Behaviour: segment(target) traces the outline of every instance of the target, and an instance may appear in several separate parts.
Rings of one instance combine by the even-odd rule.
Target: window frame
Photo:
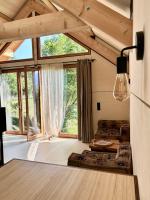
[[[34,61],[34,50],[33,43],[34,45],[33,40],[33,38],[27,38],[23,40],[30,39],[31,39],[32,51],[32,58],[20,59],[14,60],[0,61],[0,64],[7,63],[15,63],[27,61]],[[13,41],[11,42],[7,42],[4,46],[0,51],[0,56],[6,49],[7,51],[7,49],[12,42],[15,42]]]
[[[40,136],[38,135],[44,135],[44,133],[42,133],[42,126],[41,109],[41,83],[39,83],[39,91],[40,107],[40,133],[36,135],[33,135],[25,134],[27,130],[23,130],[23,123],[21,120],[19,123],[19,130],[9,130],[5,133],[26,135],[27,141],[32,141],[30,140],[36,139]],[[30,72],[38,71],[38,76],[40,80],[40,73],[41,67],[39,66],[35,68],[36,67],[31,67],[24,65],[26,66],[16,69],[18,68],[12,69],[2,69],[2,74],[5,74],[16,73],[17,83],[17,87],[18,87],[20,80],[21,82],[20,75],[18,76],[19,72],[21,74],[23,72],[25,76],[25,73]],[[17,96],[18,96],[18,114],[19,118],[23,115],[22,104],[22,97],[21,97],[18,92]],[[26,103],[25,103],[28,108],[28,109],[24,109],[26,110],[26,116],[28,116],[29,117],[29,104],[27,100]],[[27,89],[26,91],[25,89],[26,97],[28,94]],[[20,106],[21,109],[19,109]],[[25,82],[25,77],[24,80]],[[20,103],[21,101],[21,105]],[[27,81],[28,83],[28,80]]]
[[[63,34],[71,39],[80,45],[88,50],[87,52],[79,53],[73,53],[60,55],[44,56],[42,58],[41,53],[41,51],[40,38],[37,38],[37,58],[38,60],[51,59],[59,58],[68,57],[78,56],[89,55],[91,54],[91,49],[82,43],[78,40],[66,33],[64,34],[63,32]]]
[[[78,137],[79,133],[75,133],[73,134],[60,131],[58,136],[61,138],[69,138],[78,139]],[[77,71],[78,65],[76,64],[64,64],[63,67],[64,69],[71,68],[76,68]],[[77,112],[78,110],[79,97],[78,94],[78,78],[77,79]],[[77,122],[78,120],[78,126],[79,124],[79,117],[80,119],[79,111],[77,115],[78,119]],[[78,76],[78,74],[76,75]],[[79,128],[78,129],[79,131]]]
[[[67,33],[63,34],[65,35],[82,46],[88,50],[87,52],[79,53],[75,53],[67,54],[52,56],[47,56],[41,57],[40,54],[40,40],[39,36],[38,38],[31,38],[32,44],[32,58],[23,59],[15,60],[0,61],[0,65],[5,64],[18,63],[31,61],[35,62],[32,64],[36,64],[34,63],[40,61],[45,60],[49,60],[57,58],[64,58],[78,56],[91,55],[91,49],[87,46],[75,38],[71,36]],[[4,46],[0,51],[0,55],[8,48],[11,43],[12,42],[7,42]],[[36,40],[36,43],[33,41]],[[37,56],[37,57],[35,56],[36,54]]]

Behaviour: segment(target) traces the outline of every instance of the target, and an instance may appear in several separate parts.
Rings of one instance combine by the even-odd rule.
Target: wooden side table
[[[97,143],[102,140],[94,139],[93,139],[89,146],[90,147],[92,151],[96,151],[103,152],[101,151],[108,152],[117,152],[118,148],[119,148],[119,144],[120,144],[119,140],[106,140],[112,142],[112,145],[106,146],[95,144]]]

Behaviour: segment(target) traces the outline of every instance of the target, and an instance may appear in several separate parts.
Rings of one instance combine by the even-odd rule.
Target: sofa
[[[86,150],[84,150],[81,154],[73,153],[69,156],[68,161],[68,165],[70,166],[74,166],[84,168],[99,170],[107,171],[111,172],[128,174],[132,174],[132,157],[130,144],[120,144],[119,148],[117,152],[118,153],[108,152],[98,152]]]
[[[119,140],[120,142],[124,142],[128,141],[129,143],[130,139],[130,128],[129,121],[125,120],[99,120],[98,123],[98,127],[96,132],[94,136],[95,139],[108,139]]]

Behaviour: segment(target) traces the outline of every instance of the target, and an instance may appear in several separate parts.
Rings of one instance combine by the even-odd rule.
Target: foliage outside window
[[[55,34],[53,35],[40,37],[40,57],[45,57],[56,56],[74,54],[88,53],[89,51],[88,49],[84,47],[80,44],[76,42],[69,37],[63,34]],[[24,40],[20,40],[11,42],[8,46],[0,56],[0,62],[9,61],[15,61],[20,60],[31,59],[33,58],[32,45],[32,39],[26,39]]]
[[[87,53],[88,51],[88,49],[87,49],[67,36],[63,34],[57,34],[53,35],[40,37],[40,55],[41,57],[56,56],[68,54],[72,54]]]
[[[78,119],[77,102],[77,69],[75,68],[68,68],[64,69],[64,108],[65,114],[63,126],[62,131],[64,133],[73,134],[77,134],[78,132]]]
[[[77,134],[78,132],[78,123],[77,100],[77,72],[76,68],[64,68],[64,92],[65,90],[64,97],[64,106],[65,114],[64,123],[62,129],[62,133]],[[63,34],[55,34],[57,35],[45,36],[40,38],[41,49],[40,53],[42,57],[62,55],[69,54],[87,53],[88,49],[85,48],[65,35]],[[17,77],[16,73],[4,74],[3,77],[8,85],[9,89],[10,97],[8,102],[7,100],[8,108],[9,112],[12,119],[12,130],[18,130],[19,126],[18,105]],[[8,55],[5,50],[3,56],[9,55],[6,60],[12,60],[23,59],[32,57],[32,42],[30,38],[28,40],[12,42],[11,46],[7,49]],[[34,106],[32,101],[33,97],[32,91],[33,89],[32,83],[33,77],[30,75],[33,73],[28,73],[28,93],[30,109],[30,112],[33,113],[33,108]],[[15,47],[13,54],[9,53],[10,49],[13,49],[13,44]],[[24,89],[21,94],[24,96]],[[25,110],[24,106],[22,110]],[[1,59],[3,57],[0,57],[0,61]],[[24,98],[21,100],[24,101]],[[25,105],[25,103],[22,104]]]

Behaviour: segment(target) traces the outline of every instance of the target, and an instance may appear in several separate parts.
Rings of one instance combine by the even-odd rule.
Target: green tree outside
[[[42,57],[47,56],[52,56],[68,54],[79,53],[83,53],[89,51],[86,48],[82,47],[82,46],[71,39],[63,34],[56,34],[58,35],[53,35],[50,37],[42,37],[45,38],[42,43],[41,54]]]
[[[64,78],[65,82],[64,87],[64,108],[65,114],[64,123],[62,128],[62,132],[73,134],[77,134],[78,130],[78,126],[77,99],[77,73],[75,68],[67,68],[65,69],[64,70]],[[75,53],[83,53],[89,51],[65,35],[63,34],[57,34],[49,37],[42,37],[43,39],[41,43],[41,56],[46,56],[61,55]],[[11,102],[8,102],[9,108],[11,111],[13,119],[14,126],[18,127],[19,126],[18,122],[19,118],[18,113],[18,97],[17,78],[16,73],[9,73],[7,74],[3,74],[2,77],[6,79],[5,80],[9,86],[11,97]],[[31,95],[33,91],[32,73],[28,73],[28,87],[29,97],[31,100]],[[22,73],[21,75],[21,79],[23,82],[24,78],[24,73]],[[23,95],[24,98],[24,86],[22,91]],[[13,128],[16,129],[18,128]]]

